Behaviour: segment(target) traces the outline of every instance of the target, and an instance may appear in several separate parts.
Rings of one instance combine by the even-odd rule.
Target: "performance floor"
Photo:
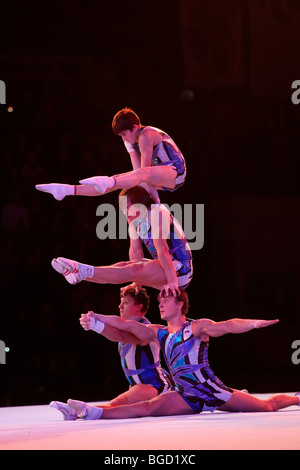
[[[158,450],[300,450],[300,406],[294,406],[272,413],[232,413],[218,412],[195,415],[113,420],[83,421],[85,420],[64,421],[60,413],[47,405],[28,406],[0,408],[0,450],[7,450]],[[269,396],[260,394],[255,396],[264,397]]]

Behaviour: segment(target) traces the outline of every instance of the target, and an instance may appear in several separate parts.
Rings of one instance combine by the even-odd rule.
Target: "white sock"
[[[56,409],[62,413],[63,415],[64,420],[76,420],[77,418],[77,412],[72,408],[65,403],[58,401],[52,401],[50,404],[50,406]]]
[[[68,398],[67,404],[77,412],[78,418],[81,418],[87,420],[96,420],[101,418],[103,411],[103,409],[90,405],[85,402],[77,400],[69,399]]]
[[[44,192],[47,192],[53,195],[55,199],[59,200],[60,202],[65,196],[74,195],[75,195],[76,189],[74,185],[55,183],[52,183],[48,184],[40,184],[35,186],[37,190]]]
[[[51,263],[54,269],[65,276],[67,272],[74,273],[79,272],[80,275],[82,279],[90,278],[93,277],[94,273],[94,266],[92,266],[62,257],[57,257],[59,258],[54,258]]]
[[[86,409],[87,413],[85,417],[83,418],[86,420],[97,420],[101,418],[103,411],[103,409],[90,405],[86,404]]]
[[[92,278],[94,275],[94,266],[89,266],[91,265],[84,264],[77,262],[78,268],[78,270],[81,276],[84,280],[87,278]]]

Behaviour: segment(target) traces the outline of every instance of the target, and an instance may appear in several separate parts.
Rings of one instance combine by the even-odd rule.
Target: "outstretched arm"
[[[224,335],[229,333],[236,334],[243,333],[247,332],[251,330],[266,327],[278,323],[279,321],[278,319],[274,320],[265,320],[245,319],[235,318],[226,321],[220,322],[215,322],[209,319],[205,319],[195,320],[193,323],[193,334],[198,337],[203,337],[207,336],[216,337]]]
[[[116,342],[123,342],[131,344],[137,344],[137,339],[132,335],[128,333],[122,331],[112,326],[106,325],[102,322],[97,319],[97,314],[91,311],[86,314],[82,314],[80,318],[80,323],[85,331],[92,330],[105,337],[111,341]]]
[[[108,316],[99,314],[92,312],[88,312],[88,314],[82,314],[80,320],[82,326],[85,330],[96,329],[91,327],[94,320],[98,326],[101,325],[101,334],[112,341],[120,342],[119,341],[131,344],[144,345],[148,344],[152,341],[156,340],[156,336],[152,330],[146,326],[135,321],[123,319],[117,316]]]

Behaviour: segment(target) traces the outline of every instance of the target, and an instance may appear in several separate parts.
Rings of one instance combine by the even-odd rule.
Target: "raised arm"
[[[136,261],[141,259],[144,258],[144,254],[142,240],[137,235],[136,231],[133,226],[132,224],[129,224],[130,248],[129,246],[129,260],[132,261]]]
[[[155,207],[151,212],[151,222],[153,241],[155,248],[157,253],[158,259],[164,271],[167,283],[163,288],[167,294],[170,289],[174,296],[176,296],[178,289],[178,280],[171,256],[170,255],[167,243],[167,240],[170,235],[170,216],[169,212],[164,209],[158,208],[160,207]]]
[[[247,332],[251,330],[266,327],[278,323],[279,321],[278,319],[274,320],[266,320],[246,319],[234,318],[229,320],[220,322],[215,322],[209,319],[201,319],[193,321],[193,334],[197,337],[204,339],[204,337],[216,337],[231,333],[232,334],[236,334],[243,333]]]

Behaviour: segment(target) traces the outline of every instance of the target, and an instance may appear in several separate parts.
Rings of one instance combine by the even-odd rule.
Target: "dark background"
[[[85,333],[78,322],[80,314],[90,309],[105,313],[118,313],[119,287],[84,283],[72,287],[50,267],[52,257],[64,256],[97,266],[128,259],[128,240],[99,240],[96,235],[96,208],[102,201],[117,205],[117,193],[98,198],[66,198],[61,202],[34,189],[36,183],[61,182],[75,184],[82,178],[102,174],[114,174],[131,169],[122,141],[111,132],[112,117],[121,107],[130,106],[137,112],[143,123],[159,127],[170,133],[186,157],[188,174],[184,187],[176,192],[161,194],[162,203],[205,204],[205,227],[204,248],[194,252],[194,279],[188,290],[191,305],[190,316],[196,318],[204,316],[219,321],[234,317],[280,319],[278,325],[240,335],[230,335],[210,341],[211,367],[228,386],[247,389],[251,392],[298,391],[300,366],[292,363],[292,342],[300,337],[299,163],[300,107],[291,102],[292,82],[300,78],[299,46],[300,40],[300,3],[295,0],[215,0],[133,1],[127,2],[64,0],[60,2],[6,2],[1,7],[0,53],[0,79],[6,81],[7,105],[0,105],[1,125],[0,153],[1,157],[1,296],[0,337],[10,349],[6,356],[6,364],[0,365],[0,406],[42,404],[71,397],[86,400],[106,400],[125,390],[127,386],[120,367],[117,346],[91,332]],[[155,291],[150,290],[153,305],[148,316],[153,322],[159,321]]]

